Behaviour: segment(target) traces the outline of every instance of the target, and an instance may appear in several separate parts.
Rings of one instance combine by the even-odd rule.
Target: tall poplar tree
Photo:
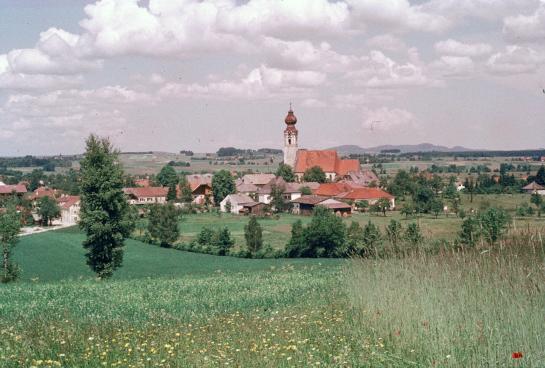
[[[18,236],[21,226],[20,219],[20,215],[17,211],[14,203],[9,203],[5,211],[0,214],[0,244],[2,251],[2,266],[0,278],[0,282],[5,283],[16,280],[18,274],[18,268],[11,258],[11,252],[18,240]]]
[[[86,152],[81,164],[81,213],[80,226],[87,235],[82,245],[87,251],[86,255],[87,263],[100,279],[112,277],[114,271],[122,265],[124,240],[129,236],[134,224],[131,218],[127,201],[123,192],[123,171],[118,159],[118,153],[113,147],[107,138],[101,138],[91,134],[86,142]]]

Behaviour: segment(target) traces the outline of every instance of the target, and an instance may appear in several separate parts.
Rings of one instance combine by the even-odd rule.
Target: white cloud
[[[409,49],[409,62],[403,64],[399,63],[388,57],[383,53],[377,50],[371,51],[369,57],[365,58],[362,63],[362,67],[356,71],[347,73],[346,78],[351,79],[355,78],[358,83],[370,88],[399,88],[419,86],[441,86],[440,81],[435,80],[427,76],[424,71],[424,67],[419,62],[418,54],[415,49]]]
[[[460,77],[467,76],[474,72],[475,68],[475,64],[471,58],[466,56],[442,56],[440,59],[432,63],[431,67],[435,69],[444,76],[449,77]]]
[[[250,71],[248,75],[240,80],[227,80],[215,81],[205,84],[168,83],[158,92],[162,97],[209,98],[217,98],[221,99],[238,98],[267,98],[283,94],[298,93],[318,86],[324,83],[326,79],[326,75],[322,73],[311,71],[300,71],[276,69],[263,65]]]
[[[504,19],[504,24],[503,31],[507,38],[514,41],[542,41],[545,37],[545,2],[541,2],[539,6],[532,15],[524,15],[522,14],[514,16],[509,16]]]
[[[474,57],[487,55],[492,52],[492,46],[488,44],[484,43],[464,43],[457,41],[453,39],[448,39],[448,40],[437,42],[434,47],[437,52],[441,54],[451,55],[458,56],[463,56]]]
[[[499,75],[509,75],[531,73],[536,72],[540,65],[544,64],[545,58],[543,54],[529,47],[510,45],[512,46],[507,46],[505,51],[494,54],[487,61],[486,66],[491,73]]]
[[[378,35],[373,37],[366,41],[366,44],[370,47],[374,49],[378,49],[388,51],[406,51],[407,46],[404,41],[397,37],[391,34],[384,34]]]
[[[398,132],[413,131],[418,128],[418,122],[415,116],[410,112],[406,110],[397,108],[380,107],[376,109],[364,109],[363,114],[363,128],[375,132],[390,132],[394,131]]]
[[[430,32],[443,31],[449,27],[450,23],[448,19],[441,15],[428,12],[421,6],[417,5],[411,5],[408,0],[346,0],[351,9],[351,17],[352,25],[359,27],[367,25],[376,25],[385,27],[391,29],[404,29]]]
[[[440,14],[454,23],[461,23],[466,22],[471,18],[476,18],[479,20],[495,21],[500,20],[505,16],[527,10],[534,7],[538,0],[430,0],[422,5],[423,10],[428,12]]]
[[[320,108],[327,107],[327,103],[321,100],[313,98],[307,98],[302,101],[301,105],[305,107],[318,108]]]
[[[8,122],[10,130],[17,131],[17,137],[35,136],[36,132],[40,132],[39,136],[55,141],[69,138],[75,141],[68,141],[68,146],[76,141],[78,146],[89,133],[93,132],[105,135],[116,134],[130,128],[127,117],[128,111],[138,105],[154,103],[154,99],[149,95],[118,86],[108,86],[95,89],[79,90],[74,89],[50,92],[36,95],[26,94],[15,94],[9,96],[3,108],[4,114],[4,121]]]

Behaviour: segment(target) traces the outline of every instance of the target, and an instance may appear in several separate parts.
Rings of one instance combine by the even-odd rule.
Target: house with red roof
[[[395,208],[395,198],[394,196],[379,188],[360,187],[362,188],[354,188],[348,192],[339,194],[334,198],[347,201],[351,201],[355,203],[359,201],[367,201],[371,205],[375,204],[378,200],[384,198],[389,200],[391,209]]]
[[[1,183],[4,185],[0,185],[0,198],[14,195],[18,196],[22,196],[27,193],[27,189],[25,185],[21,184],[13,185],[8,185]]]
[[[296,127],[297,120],[291,107],[284,121],[286,125],[284,132],[284,163],[292,167],[295,174],[299,181],[303,179],[304,172],[313,167],[320,167],[324,172],[328,180],[333,181],[337,179],[346,177],[351,173],[359,173],[361,170],[359,160],[351,159],[341,159],[336,150],[307,150],[298,148],[298,131]]]
[[[129,204],[134,205],[157,204],[163,204],[167,202],[168,187],[135,187],[133,188],[124,188],[123,190],[127,197]]]
[[[63,195],[57,199],[61,212],[61,223],[64,225],[75,225],[78,223],[80,216],[80,196]]]

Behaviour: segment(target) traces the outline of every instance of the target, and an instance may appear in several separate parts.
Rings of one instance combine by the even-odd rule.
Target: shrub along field
[[[355,213],[350,217],[343,220],[348,226],[353,220],[364,226],[370,221],[376,224],[382,231],[392,219],[399,220],[404,227],[413,222],[417,222],[426,238],[453,240],[460,230],[462,220],[453,214],[447,216],[440,214],[437,219],[431,214],[425,214],[418,217],[414,216],[407,218],[397,211],[387,212],[387,216],[365,213]],[[199,214],[184,215],[180,224],[180,242],[188,243],[195,238],[204,226],[217,230],[222,227],[227,227],[235,241],[235,251],[244,246],[244,226],[248,223],[249,217],[227,214],[220,214],[203,213]],[[534,229],[545,225],[545,217],[516,217],[515,209],[523,203],[529,203],[531,196],[522,194],[503,194],[501,195],[476,195],[471,203],[468,195],[463,195],[461,207],[469,214],[472,209],[478,210],[484,207],[497,206],[505,209],[514,217],[516,226],[522,228],[529,226]],[[283,249],[290,238],[291,225],[300,218],[305,226],[310,222],[311,217],[282,214],[278,217],[259,219],[259,222],[263,228],[263,236],[264,244],[268,244],[275,249]],[[146,220],[142,220],[142,228],[146,228]],[[402,201],[398,205],[403,206]]]

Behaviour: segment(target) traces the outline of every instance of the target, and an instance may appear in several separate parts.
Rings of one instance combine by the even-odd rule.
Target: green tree
[[[0,244],[2,248],[2,274],[0,278],[0,282],[5,283],[16,280],[18,276],[18,268],[11,258],[13,248],[14,248],[18,241],[18,236],[21,226],[20,216],[16,209],[15,203],[8,203],[8,204],[4,211],[0,213]]]
[[[386,236],[389,242],[395,250],[397,250],[403,235],[403,229],[402,224],[398,221],[392,219],[386,228]]]
[[[159,184],[164,187],[168,187],[175,186],[178,184],[178,176],[174,168],[170,165],[165,165],[165,167],[164,165],[158,174],[157,173],[156,179]]]
[[[37,205],[38,206],[37,211],[38,215],[40,216],[42,221],[42,225],[47,227],[51,225],[53,220],[59,217],[61,213],[60,209],[56,201],[52,198],[48,196],[44,196],[39,199]]]
[[[366,255],[367,254],[373,254],[378,257],[379,253],[379,249],[382,245],[382,236],[380,231],[376,225],[375,225],[370,221],[363,227],[363,233],[362,240]]]
[[[179,182],[180,192],[180,200],[184,203],[191,203],[193,200],[193,196],[191,188],[186,176],[182,175]]]
[[[536,183],[540,185],[545,185],[545,165],[542,165],[538,170],[535,179]]]
[[[215,203],[219,204],[227,195],[235,193],[236,189],[235,183],[233,178],[230,172],[226,170],[220,170],[213,175],[212,182],[212,190],[214,198]]]
[[[465,245],[471,247],[475,246],[480,236],[479,223],[474,217],[470,216],[464,219],[462,223],[461,228],[459,235],[460,242]]]
[[[322,168],[318,166],[314,166],[306,170],[303,176],[303,181],[308,182],[312,182],[325,183],[327,180],[326,175]]]
[[[406,202],[402,208],[401,207],[400,213],[406,217],[407,218],[415,213],[415,208],[412,202]]]
[[[244,234],[248,251],[253,255],[254,255],[261,249],[263,245],[262,232],[262,227],[258,222],[255,216],[252,216],[249,221],[247,225],[245,225],[244,230]]]
[[[346,251],[345,252],[346,255],[356,254],[363,255],[363,232],[361,227],[358,222],[352,221],[350,225],[347,229]]]
[[[437,220],[439,214],[443,211],[444,207],[443,201],[442,200],[438,198],[434,198],[431,202],[430,205],[430,209],[431,211],[434,215]]]
[[[541,217],[541,211],[543,204],[543,199],[541,195],[537,193],[533,193],[530,200],[532,204],[533,204],[536,206],[538,217]]]
[[[214,232],[213,230],[206,226],[202,228],[197,237],[197,242],[199,245],[204,246],[211,245],[214,236]]]
[[[470,203],[473,203],[473,198],[476,188],[476,186],[473,178],[471,177],[467,177],[464,183],[465,191],[470,194]]]
[[[308,186],[304,186],[299,190],[301,190],[301,194],[304,195],[312,195],[312,191]]]
[[[381,213],[382,211],[384,217],[385,215],[386,217],[386,213],[390,208],[390,201],[386,198],[380,198],[376,203]]]
[[[278,177],[282,177],[286,182],[295,182],[296,178],[292,168],[288,165],[283,163],[281,163],[278,168],[275,175]]]
[[[365,200],[360,200],[355,203],[356,207],[359,211],[364,212],[369,208],[369,202]]]
[[[82,245],[86,250],[87,263],[99,278],[110,278],[114,271],[122,265],[124,240],[129,236],[134,226],[133,222],[130,216],[128,204],[123,191],[123,172],[118,160],[118,153],[113,148],[108,139],[91,135],[86,142],[86,152],[81,162],[81,195],[80,226],[87,236]]]
[[[271,200],[270,204],[273,209],[277,213],[283,212],[287,210],[287,205],[288,205],[284,197],[284,187],[280,185],[275,185],[274,183],[271,187]]]
[[[157,175],[156,179],[162,187],[168,187],[167,200],[171,201],[175,200],[177,196],[177,192],[178,176],[175,170],[172,166],[167,164],[161,170]]]
[[[306,246],[305,231],[301,220],[298,220],[292,224],[291,231],[291,236],[289,241],[286,247],[286,256],[292,258],[296,257],[300,257],[304,250]]]
[[[152,238],[158,241],[161,247],[171,247],[175,241],[179,238],[180,234],[178,223],[179,217],[178,211],[172,203],[168,203],[163,205],[154,205],[150,207],[149,217],[148,230]]]
[[[504,234],[507,229],[508,224],[510,220],[509,216],[505,210],[497,208],[492,207],[487,209],[487,210],[480,214],[479,219],[482,231],[482,235],[489,245],[493,245],[502,238]]]
[[[340,217],[338,217],[325,207],[321,206],[317,206],[314,210],[312,219],[305,231],[306,246],[301,255],[304,257],[334,257],[340,255],[344,249],[344,244],[346,240],[346,227]]]
[[[417,223],[410,223],[404,233],[404,238],[409,244],[413,246],[417,246],[419,244],[423,241],[423,237],[420,228]]]
[[[231,213],[232,207],[232,205],[230,201],[228,199],[225,205],[225,212],[227,213]]]
[[[31,191],[35,190],[42,185],[42,184],[46,179],[43,170],[39,169],[35,169],[30,173],[29,182],[29,188],[27,188]]]
[[[216,232],[212,240],[213,246],[217,248],[218,254],[222,256],[227,255],[232,247],[235,243],[231,236],[231,234],[227,227],[223,227]]]

